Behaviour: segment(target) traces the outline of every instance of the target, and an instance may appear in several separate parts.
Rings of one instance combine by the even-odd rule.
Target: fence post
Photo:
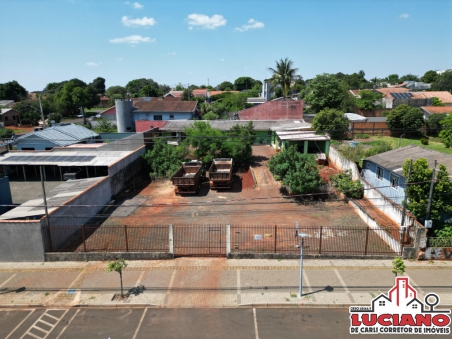
[[[274,247],[274,253],[278,252],[277,251],[277,225],[275,225],[275,229],[274,234],[275,234]]]
[[[368,251],[368,244],[369,232],[370,228],[368,227],[367,226],[366,234],[365,249],[365,253],[363,254],[367,255]]]
[[[323,226],[320,226],[319,243],[319,254],[321,254],[322,250],[322,238],[323,230]]]
[[[124,225],[125,240],[126,248],[126,252],[128,252],[129,251],[128,244],[127,227],[127,225]]]
[[[226,225],[226,257],[228,258],[231,252],[231,227],[230,225]]]
[[[173,226],[171,223],[169,226],[169,253],[174,255],[174,249],[173,232]]]
[[[87,252],[86,248],[85,233],[84,229],[84,225],[82,225],[82,236],[83,242],[84,252]]]

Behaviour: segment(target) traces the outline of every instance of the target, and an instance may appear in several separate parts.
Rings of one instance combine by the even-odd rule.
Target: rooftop
[[[396,173],[401,174],[403,173],[402,167],[404,162],[408,159],[416,160],[420,158],[424,158],[428,161],[430,168],[433,168],[435,159],[440,164],[444,164],[448,169],[450,174],[452,171],[452,156],[440,152],[413,145],[409,145],[404,147],[396,149],[373,156],[369,157],[365,159],[373,162]]]
[[[330,140],[330,137],[326,135],[318,135],[314,133],[316,132],[310,131],[276,131],[276,133],[281,140],[297,140],[299,141],[304,140],[319,141]]]
[[[448,114],[452,112],[452,107],[448,106],[422,106],[421,109],[429,113],[430,114]]]
[[[144,101],[140,100],[133,102],[133,107],[135,107],[136,111],[153,112],[194,112],[197,105],[197,101],[178,101],[158,100]]]
[[[70,180],[65,182],[53,189],[46,192],[46,197],[49,213],[57,209],[61,205],[65,203],[81,193],[91,186],[104,179],[106,177],[97,177],[88,179]],[[23,218],[37,217],[39,218],[45,214],[42,195],[38,198],[30,200],[7,212],[0,216],[0,220]]]

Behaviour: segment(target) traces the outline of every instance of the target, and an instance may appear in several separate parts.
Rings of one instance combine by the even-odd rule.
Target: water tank
[[[118,131],[119,133],[130,132],[134,132],[135,128],[134,123],[132,111],[133,111],[133,105],[132,107],[133,102],[131,100],[115,99],[116,112],[116,116]]]

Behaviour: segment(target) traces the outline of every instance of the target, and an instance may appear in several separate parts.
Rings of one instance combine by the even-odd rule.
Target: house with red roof
[[[303,121],[303,100],[273,100],[252,107],[238,112],[237,111],[236,115],[239,120],[296,120]]]
[[[452,107],[448,106],[422,106],[421,109],[422,110],[424,114],[424,118],[426,118],[431,115],[434,114],[448,114],[452,113]]]

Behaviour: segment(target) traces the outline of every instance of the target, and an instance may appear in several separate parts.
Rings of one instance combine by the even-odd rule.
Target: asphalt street
[[[185,308],[172,309],[152,308],[122,308],[118,309],[80,308],[63,308],[61,309],[0,309],[0,338],[11,339],[33,338],[38,339],[61,339],[100,338],[105,339],[186,338],[190,339],[209,338],[248,338],[252,339],[299,338],[321,339],[326,338],[357,338],[349,334],[349,313],[347,308],[202,308],[191,309]],[[379,338],[407,338],[405,335],[379,335]],[[410,339],[422,336],[410,335]]]

